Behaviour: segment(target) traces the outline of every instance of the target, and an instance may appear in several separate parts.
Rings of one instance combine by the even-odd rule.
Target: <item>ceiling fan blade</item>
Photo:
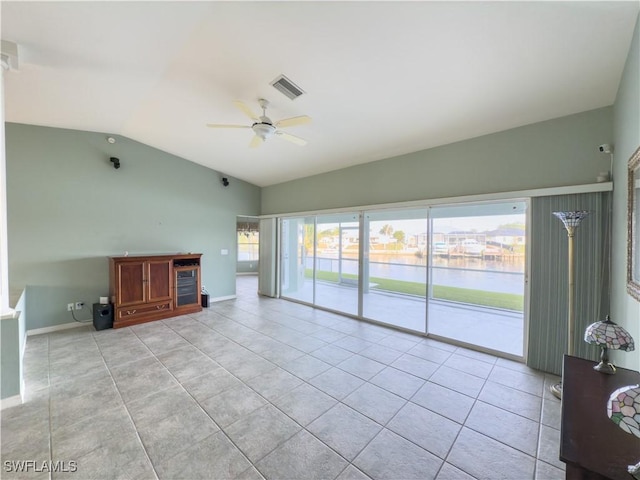
[[[257,122],[260,122],[259,117],[255,115],[253,111],[243,102],[239,100],[235,101],[234,102],[235,106],[248,116],[251,119]]]
[[[255,135],[250,142],[249,145],[250,148],[256,148],[262,144],[263,143],[263,139],[260,137],[256,135]]]
[[[281,120],[276,122],[274,126],[278,128],[285,127],[307,124],[311,122],[311,117],[305,115],[301,116],[293,117]]]
[[[250,126],[245,125],[225,124],[207,124],[206,126],[210,128],[238,128],[242,129],[251,128]]]
[[[302,146],[306,145],[308,143],[306,140],[296,136],[286,133],[282,131],[279,130],[275,132],[276,135],[283,139],[296,144]]]

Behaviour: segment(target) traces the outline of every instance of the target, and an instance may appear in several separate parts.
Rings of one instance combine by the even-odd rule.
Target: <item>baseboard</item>
[[[228,296],[224,296],[220,297],[210,298],[210,302],[212,302],[214,303],[223,301],[236,299],[238,297],[235,295],[230,295]]]
[[[6,408],[17,406],[22,404],[22,397],[19,393],[19,395],[17,395],[0,400],[0,410],[4,410]]]
[[[84,323],[78,322],[71,322],[67,323],[49,327],[45,327],[36,329],[32,329],[27,331],[27,336],[37,335],[49,333],[57,331],[80,327],[85,326],[91,322]]]

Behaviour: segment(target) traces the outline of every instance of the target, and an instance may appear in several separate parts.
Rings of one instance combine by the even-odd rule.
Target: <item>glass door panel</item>
[[[390,210],[364,213],[364,247],[363,270],[363,317],[400,327],[424,333],[425,329],[427,278],[427,209],[416,209],[412,210]]]
[[[281,225],[281,296],[310,303],[314,302],[314,284],[315,254],[314,240],[315,236],[314,217],[304,217],[300,218],[287,218],[282,220]]]
[[[526,227],[526,201],[512,201],[480,204],[435,207],[431,208],[430,284],[428,298],[428,333],[519,356],[523,356],[524,336],[525,251]]]
[[[315,305],[354,315],[358,314],[359,245],[359,215],[354,213],[317,216],[316,221],[316,257],[315,282]]]

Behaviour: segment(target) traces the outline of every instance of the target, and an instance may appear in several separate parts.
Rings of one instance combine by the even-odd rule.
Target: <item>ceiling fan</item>
[[[311,118],[305,115],[283,119],[274,123],[270,118],[266,116],[266,110],[269,105],[268,101],[262,98],[257,101],[262,109],[262,116],[257,116],[243,101],[236,101],[233,103],[255,123],[251,125],[217,124],[207,124],[207,127],[214,128],[235,128],[252,129],[255,135],[249,144],[249,147],[255,148],[274,135],[301,146],[307,145],[307,141],[301,138],[280,130],[280,128],[306,124],[310,122]]]

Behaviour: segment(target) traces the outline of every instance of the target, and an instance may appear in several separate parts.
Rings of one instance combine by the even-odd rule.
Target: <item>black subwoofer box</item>
[[[209,308],[210,304],[209,298],[209,294],[201,294],[201,306],[204,308]]]
[[[112,304],[107,304],[93,303],[93,325],[96,330],[102,330],[114,327],[113,326],[114,313]]]

